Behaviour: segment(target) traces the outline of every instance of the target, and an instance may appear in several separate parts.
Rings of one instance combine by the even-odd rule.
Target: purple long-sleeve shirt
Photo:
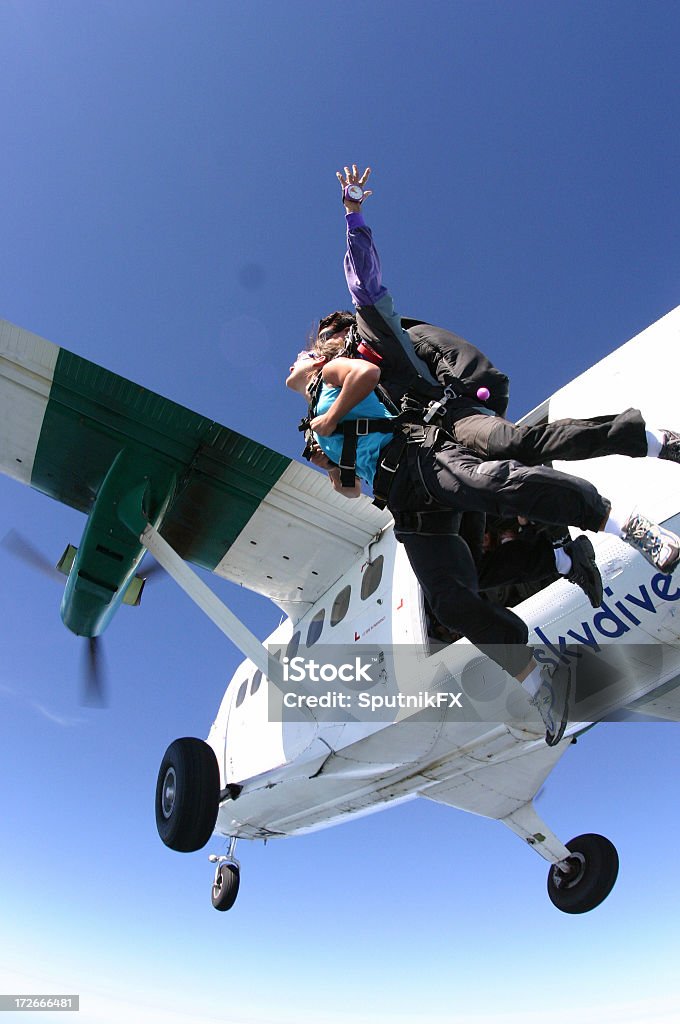
[[[427,382],[437,384],[436,380],[425,363],[416,354],[409,336],[401,325],[401,319],[394,307],[392,296],[382,283],[382,272],[380,260],[373,241],[372,233],[360,212],[351,212],[346,214],[347,233],[347,250],[344,261],[344,267],[347,284],[354,305],[358,307],[374,306],[390,333],[401,347],[416,370]]]
[[[347,232],[347,250],[344,262],[346,280],[353,302],[357,306],[375,305],[388,291],[382,284],[382,272],[380,259],[374,245],[371,231],[360,212],[351,212],[346,214]]]

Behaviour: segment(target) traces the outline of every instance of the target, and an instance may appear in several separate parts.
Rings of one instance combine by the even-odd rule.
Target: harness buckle
[[[427,431],[426,428],[420,425],[409,425],[407,433],[407,443],[411,444],[415,443],[420,444],[424,441],[427,435]]]

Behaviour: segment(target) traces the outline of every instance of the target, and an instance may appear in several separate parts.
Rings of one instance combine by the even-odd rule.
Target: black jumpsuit
[[[470,510],[502,517],[524,516],[535,522],[570,525],[595,532],[602,528],[611,506],[588,481],[541,466],[531,468],[511,460],[485,461],[454,442],[442,431],[428,429],[425,441],[419,428],[413,428],[414,437],[407,445],[391,482],[387,504],[395,519],[395,535],[404,545],[411,565],[436,619],[452,631],[460,632],[514,676],[526,667],[533,654],[527,644],[528,626],[514,612],[488,602],[479,595],[477,570],[469,548],[457,532],[459,512]],[[382,455],[389,456],[389,445]]]

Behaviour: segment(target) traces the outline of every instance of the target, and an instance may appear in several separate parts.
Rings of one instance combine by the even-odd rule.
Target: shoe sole
[[[670,565],[670,567],[659,568],[658,571],[665,575],[672,575],[675,571],[680,563],[680,553],[678,553],[674,560]]]
[[[600,572],[595,560],[595,554],[593,546],[589,538],[581,535],[572,543],[572,550],[580,550],[585,556],[587,560],[595,570],[599,579],[599,586],[596,593],[593,598],[587,591],[584,591],[590,603],[593,608],[599,608],[602,603],[604,595],[603,584]]]
[[[665,575],[670,575],[673,573],[680,563],[680,549],[677,545],[673,543],[674,555],[662,565],[654,563],[651,559],[648,558],[644,559],[659,572]]]
[[[571,666],[567,666],[568,673],[565,691],[564,704],[561,723],[554,735],[546,730],[545,741],[547,745],[551,747],[557,745],[562,739],[564,735],[569,716],[569,708],[572,685],[572,671]]]
[[[671,575],[680,563],[680,538],[663,527],[642,516],[634,513],[624,526],[622,536],[623,541],[639,553],[651,566],[664,575]],[[654,529],[674,549],[674,556],[662,565],[656,562],[653,557],[647,551],[643,550],[639,538],[636,540],[628,527],[633,519],[637,519],[639,525],[647,524],[645,528],[650,532]]]

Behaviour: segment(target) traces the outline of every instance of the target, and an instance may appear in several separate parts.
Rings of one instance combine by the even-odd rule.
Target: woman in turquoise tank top
[[[362,438],[362,443],[357,447],[356,460],[356,475],[371,486],[375,472],[378,458],[382,449],[394,439],[391,433],[371,433]],[[390,414],[373,392],[348,412],[344,419],[351,420],[362,418],[391,418]],[[343,445],[343,435],[323,436],[315,431],[315,436],[320,448],[333,463],[339,463]],[[331,408],[340,394],[341,388],[324,383],[322,387],[317,405],[317,419],[323,417]]]

